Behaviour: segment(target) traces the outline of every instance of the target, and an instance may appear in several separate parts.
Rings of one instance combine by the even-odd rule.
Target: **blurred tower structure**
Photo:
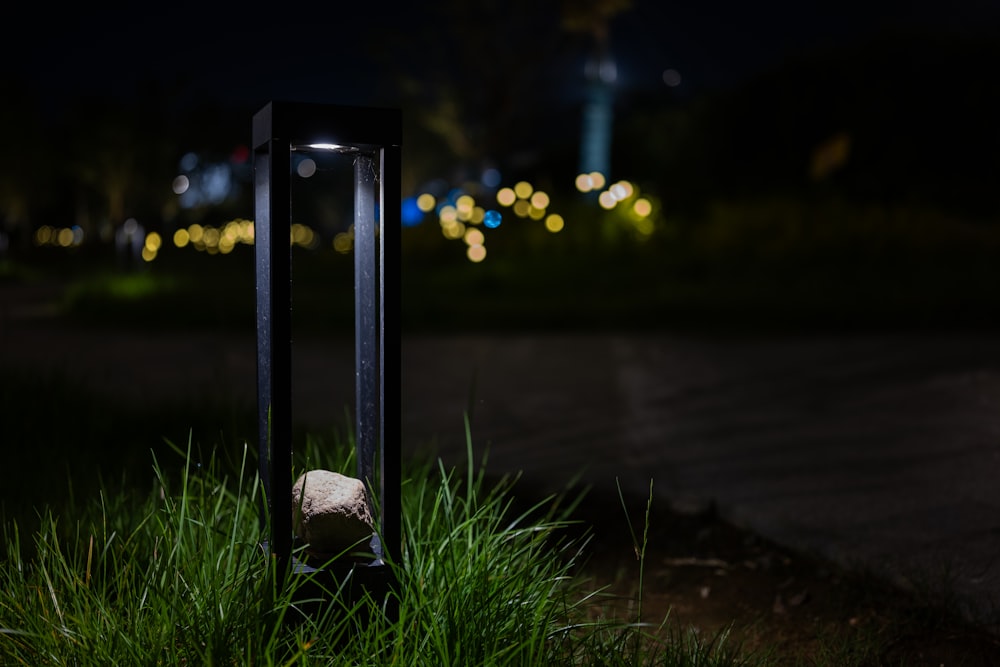
[[[607,41],[598,43],[594,53],[585,65],[585,74],[587,81],[587,90],[582,112],[582,132],[580,150],[579,173],[599,172],[608,178],[610,172],[610,168],[614,105],[614,86],[617,76],[616,64],[607,47]]]
[[[584,66],[586,89],[582,111],[581,136],[579,158],[579,173],[599,172],[607,178],[610,174],[617,66],[610,47],[610,24],[615,16],[631,9],[632,0],[588,0],[584,2],[565,2],[562,7],[562,20],[565,30],[585,36],[590,45],[589,54]]]

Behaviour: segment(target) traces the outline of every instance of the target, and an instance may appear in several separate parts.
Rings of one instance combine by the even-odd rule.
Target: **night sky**
[[[1,47],[6,79],[21,80],[41,93],[46,104],[58,106],[65,98],[84,93],[129,98],[144,81],[161,80],[171,86],[179,104],[216,99],[229,104],[256,106],[271,98],[302,99],[341,103],[394,103],[396,74],[461,64],[470,58],[489,64],[491,50],[520,49],[544,55],[561,51],[562,58],[549,73],[552,86],[579,80],[579,72],[572,69],[586,47],[586,36],[567,37],[558,30],[558,4],[533,2],[481,3],[516,15],[495,22],[499,37],[482,46],[486,53],[472,53],[459,37],[467,25],[491,15],[490,10],[470,11],[460,3],[443,0],[390,9],[378,3],[333,3],[308,15],[283,12],[280,7],[256,14],[247,5],[228,11],[223,7],[170,5],[167,10],[110,10],[72,4],[58,13],[22,7],[15,10],[7,26],[18,25],[21,39],[5,39]],[[966,0],[950,3],[916,1],[811,3],[789,2],[749,3],[721,0],[681,3],[637,0],[611,20],[610,45],[618,63],[620,86],[639,88],[663,86],[662,73],[672,68],[682,76],[677,94],[734,86],[796,54],[815,49],[841,48],[887,30],[927,30],[982,34],[1000,29],[1000,4],[986,0]],[[453,42],[440,50],[445,56],[432,61],[427,45]],[[534,37],[561,42],[557,45],[534,43]]]

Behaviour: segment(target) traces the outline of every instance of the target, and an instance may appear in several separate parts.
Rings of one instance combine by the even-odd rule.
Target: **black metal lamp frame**
[[[309,567],[293,557],[291,346],[291,156],[292,152],[331,150],[352,155],[354,162],[355,374],[357,476],[378,496],[377,506],[372,508],[377,526],[372,548],[374,558],[367,570],[369,580],[388,580],[385,556],[399,557],[401,529],[399,444],[400,376],[399,315],[400,311],[401,115],[398,110],[271,101],[253,116],[257,362],[259,433],[259,465],[270,517],[269,553],[277,559],[279,576]]]

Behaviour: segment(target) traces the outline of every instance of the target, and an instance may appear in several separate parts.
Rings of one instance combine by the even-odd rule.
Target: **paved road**
[[[448,463],[462,463],[465,445],[463,415],[471,408],[472,440],[478,453],[488,449],[490,470],[519,472],[544,487],[558,489],[580,473],[585,482],[645,494],[652,479],[657,504],[696,510],[713,502],[723,516],[789,546],[812,550],[844,563],[870,567],[904,583],[947,584],[979,619],[996,620],[1000,579],[1000,338],[982,334],[915,334],[741,339],[603,333],[574,335],[499,335],[408,337],[403,342],[403,427],[405,452],[432,445]],[[87,379],[99,390],[119,393],[127,387],[127,400],[154,400],[186,393],[226,392],[237,400],[254,400],[254,338],[207,332],[134,336],[119,332],[67,332],[46,324],[45,314],[8,305],[0,329],[0,365],[56,366]],[[315,426],[338,422],[352,401],[353,353],[351,340],[300,340],[294,348],[295,417]]]

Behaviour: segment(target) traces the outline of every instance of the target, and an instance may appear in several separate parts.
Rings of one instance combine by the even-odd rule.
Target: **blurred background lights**
[[[549,232],[556,233],[562,230],[564,226],[564,220],[559,214],[550,214],[545,219],[545,227]]]
[[[498,203],[503,206],[511,206],[517,200],[517,196],[515,192],[512,188],[506,187],[498,190],[496,197]]]
[[[172,190],[174,194],[181,195],[189,189],[190,185],[190,180],[184,174],[176,176],[172,184]]]
[[[453,205],[445,205],[440,208],[438,213],[441,224],[456,222],[458,219],[458,211]]]
[[[498,169],[492,168],[488,168],[483,171],[481,178],[482,184],[488,188],[495,188],[501,183],[501,175]]]
[[[484,213],[483,224],[490,229],[495,229],[501,224],[502,218],[501,214],[495,210],[489,210]]]
[[[517,198],[526,200],[530,197],[534,189],[532,185],[525,181],[521,181],[514,185],[513,190]]]
[[[423,219],[425,211],[422,210],[416,198],[408,197],[402,201],[401,220],[401,224],[405,227],[411,227],[419,224]]]
[[[484,235],[478,228],[468,228],[464,235],[464,240],[466,244],[470,246],[483,245],[485,241]]]
[[[427,213],[433,210],[436,205],[436,198],[432,195],[428,193],[422,193],[416,200],[416,204],[420,211]]]
[[[598,190],[604,187],[606,180],[603,174],[597,171],[588,173],[582,173],[577,176],[575,180],[575,186],[579,192],[586,193]]]
[[[466,254],[468,259],[473,262],[476,263],[482,262],[486,256],[486,248],[482,245],[474,245],[468,247]]]
[[[338,233],[334,236],[333,243],[333,247],[336,252],[343,254],[350,253],[353,247],[353,224],[348,231]]]
[[[316,173],[317,167],[316,162],[312,159],[307,157],[300,160],[296,167],[296,173],[303,178],[308,178],[312,176]]]
[[[635,214],[643,218],[650,216],[652,211],[652,204],[647,198],[638,198],[633,205],[633,210]]]

